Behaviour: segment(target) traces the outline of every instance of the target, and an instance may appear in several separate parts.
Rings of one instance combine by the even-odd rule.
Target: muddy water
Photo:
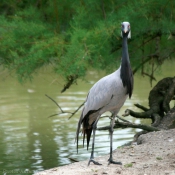
[[[0,170],[1,174],[27,174],[25,173],[32,174],[36,171],[39,171],[71,163],[70,157],[71,158],[79,160],[89,159],[91,147],[88,151],[80,146],[78,154],[76,152],[76,146],[74,142],[76,128],[80,113],[79,111],[75,116],[68,120],[69,114],[63,114],[49,118],[50,115],[60,113],[59,107],[44,95],[46,94],[50,96],[61,106],[64,111],[72,112],[84,101],[88,91],[95,82],[105,74],[90,70],[87,78],[90,82],[79,81],[77,85],[72,86],[69,90],[62,94],[60,92],[64,84],[62,80],[57,77],[48,69],[43,69],[35,78],[32,82],[28,82],[22,85],[17,82],[15,78],[10,76],[7,72],[1,71],[0,86]],[[147,100],[148,94],[151,88],[148,79],[140,76],[136,75],[134,93],[131,100],[128,99],[118,115],[121,115],[127,108],[139,111],[133,104],[138,103],[147,106],[148,101]],[[107,131],[97,131],[95,150],[95,156],[97,156],[109,153],[109,137]],[[135,133],[140,130],[128,128],[129,129],[119,129],[114,131],[114,149],[130,141]],[[167,62],[157,76],[157,81],[166,76],[175,76],[174,71],[175,63]],[[105,126],[109,124],[109,118],[104,118],[99,121],[99,126]],[[150,123],[147,119],[142,121],[128,117],[127,119],[136,123]],[[80,139],[80,145],[82,144],[82,139]],[[171,105],[174,105],[173,101]]]

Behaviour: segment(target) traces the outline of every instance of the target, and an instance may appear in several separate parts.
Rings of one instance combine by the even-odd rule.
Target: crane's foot
[[[96,165],[103,165],[99,163],[93,159],[90,159],[88,163],[88,167],[90,164],[90,162],[92,162]]]
[[[108,161],[109,162],[108,165],[111,164],[115,164],[122,165],[122,163],[120,162],[115,161],[111,158],[109,158]]]

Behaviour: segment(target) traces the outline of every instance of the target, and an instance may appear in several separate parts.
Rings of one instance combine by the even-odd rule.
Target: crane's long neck
[[[128,47],[127,40],[127,36],[125,36],[123,37],[122,46],[122,62],[121,66],[123,66],[127,64],[130,64],[129,60]]]
[[[131,97],[133,88],[133,77],[131,68],[129,58],[128,50],[127,39],[127,35],[125,35],[123,36],[122,47],[122,54],[121,69],[120,76],[122,80],[123,84],[123,86],[127,88],[127,92],[125,93],[129,94],[129,97]]]

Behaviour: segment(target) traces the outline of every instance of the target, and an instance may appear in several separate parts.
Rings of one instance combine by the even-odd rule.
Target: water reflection
[[[2,170],[3,174],[8,174],[7,171],[11,170],[15,171],[20,170],[20,174],[26,174],[25,171],[30,172],[27,174],[32,174],[32,172],[51,168],[70,163],[71,163],[70,157],[79,160],[89,159],[91,148],[87,152],[86,147],[82,149],[82,138],[79,140],[80,144],[79,153],[76,152],[76,146],[74,142],[76,129],[79,118],[80,112],[69,120],[68,121],[69,114],[64,114],[49,118],[47,117],[53,114],[60,113],[59,108],[44,95],[47,94],[56,100],[63,109],[65,111],[74,111],[85,99],[87,92],[95,81],[96,82],[102,75],[95,72],[90,72],[88,79],[92,80],[91,83],[79,82],[63,94],[60,93],[63,83],[56,77],[46,69],[34,79],[32,83],[21,85],[13,78],[8,77],[5,81],[1,80],[0,93],[0,170]],[[135,103],[140,103],[147,106],[147,99],[148,93],[151,88],[146,79],[138,76],[135,79],[135,87],[133,96],[131,100],[127,100],[119,115],[123,113],[126,108],[131,108],[138,111],[133,105]],[[95,150],[95,156],[97,156],[109,153],[109,136],[107,131],[97,131]],[[134,133],[139,130],[128,128],[126,129],[119,129],[114,132],[114,149],[132,140]],[[173,76],[174,64],[167,64],[165,71],[163,71],[162,76],[158,78],[158,80],[165,76]],[[99,126],[105,126],[109,124],[109,118],[102,118],[99,122]],[[129,120],[136,123],[140,123],[140,120],[136,120],[128,116]],[[58,84],[51,84],[53,79],[57,80]],[[149,122],[145,120],[141,122]]]

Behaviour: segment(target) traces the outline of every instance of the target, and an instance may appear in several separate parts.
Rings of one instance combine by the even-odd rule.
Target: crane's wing
[[[118,70],[111,74],[101,79],[96,83],[93,86],[90,90],[87,97],[86,101],[79,120],[76,134],[77,146],[77,152],[78,150],[78,137],[80,130],[82,122],[84,123],[88,121],[88,124],[89,126],[93,124],[96,120],[98,116],[96,113],[110,103],[110,102],[113,97],[118,95],[120,98],[121,92],[119,89],[123,89],[123,86],[122,81],[120,78],[120,69],[118,69]],[[88,147],[90,138],[92,130],[92,128],[88,128],[87,130],[86,128],[86,134],[84,131],[83,140],[83,144],[84,146],[85,133],[87,136],[87,149]]]
[[[98,110],[104,107],[108,104],[109,104],[114,95],[120,97],[124,88],[123,85],[121,78],[118,76],[119,72],[119,70],[109,75],[104,77],[101,79],[96,83],[94,85],[90,90],[85,103],[83,113],[83,117],[85,117],[88,112],[94,110]]]

